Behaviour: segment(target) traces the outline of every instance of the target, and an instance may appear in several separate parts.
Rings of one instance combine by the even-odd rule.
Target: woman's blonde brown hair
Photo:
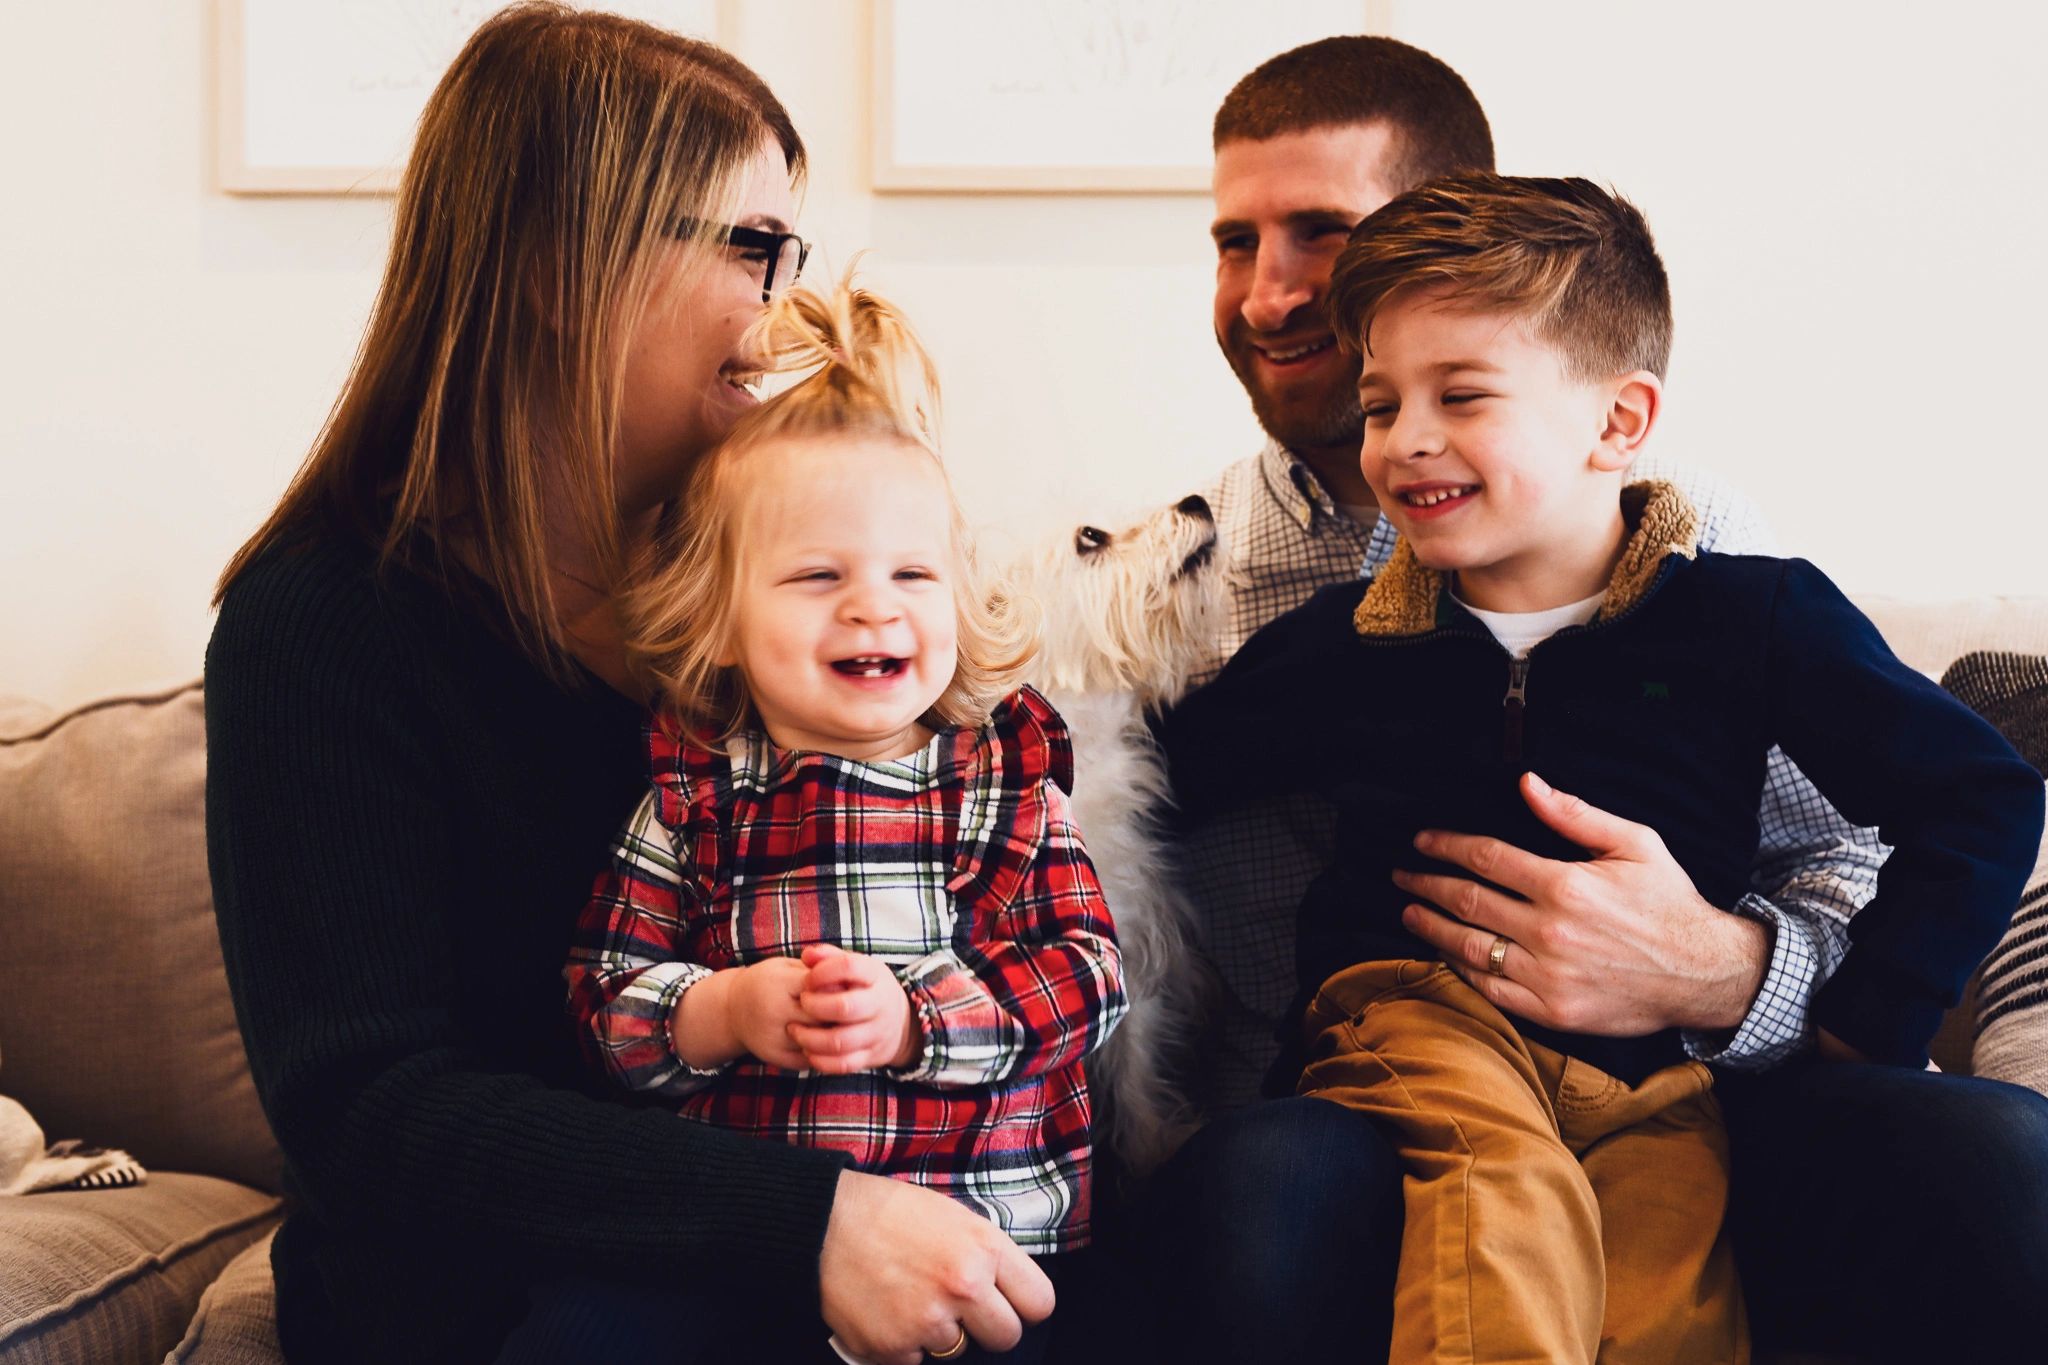
[[[271,516],[223,570],[215,604],[255,558],[322,528],[354,536],[457,592],[480,596],[529,656],[557,677],[572,677],[566,630],[551,584],[547,508],[573,525],[608,583],[622,578],[629,553],[612,474],[626,350],[660,271],[676,268],[672,244],[683,248],[683,296],[721,248],[706,234],[676,236],[682,221],[730,222],[746,165],[768,142],[779,146],[793,181],[801,177],[805,153],[785,110],[755,73],[720,48],[632,20],[551,3],[518,3],[498,13],[473,33],[428,100],[399,192],[391,256],[349,378],[312,449]]]
[[[898,309],[872,292],[852,284],[852,272],[827,294],[799,287],[776,299],[755,329],[751,343],[770,371],[811,370],[807,376],[747,414],[726,439],[693,469],[684,497],[672,507],[623,600],[628,653],[664,720],[700,743],[718,744],[755,720],[739,669],[718,661],[730,656],[737,637],[737,587],[746,562],[743,539],[750,471],[763,446],[774,442],[866,438],[899,442],[934,462],[951,509],[958,658],[952,681],[924,719],[932,726],[979,726],[1022,683],[1022,672],[1037,648],[1039,618],[1035,604],[1019,599],[978,565],[966,522],[944,473],[936,441],[940,389],[930,357]]]

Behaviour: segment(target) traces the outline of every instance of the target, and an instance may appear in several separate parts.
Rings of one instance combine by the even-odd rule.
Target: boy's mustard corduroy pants
[[[1372,1115],[1397,1147],[1406,1166],[1404,1235],[1394,1307],[1392,1362],[1598,1362],[1621,1365],[1748,1361],[1747,1327],[1729,1239],[1724,1233],[1729,1147],[1708,1070],[1696,1061],[1662,1069],[1632,1088],[1600,1070],[1525,1040],[1497,1009],[1440,962],[1393,961],[1361,964],[1326,981],[1307,1015],[1312,1058],[1299,1089]]]

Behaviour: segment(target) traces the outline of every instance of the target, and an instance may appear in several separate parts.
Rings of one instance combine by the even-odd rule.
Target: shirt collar
[[[1260,470],[1268,490],[1278,506],[1303,530],[1312,529],[1318,517],[1335,518],[1342,515],[1311,469],[1277,441],[1269,438],[1260,455]]]
[[[1361,578],[1375,576],[1388,562],[1398,541],[1398,534],[1391,519],[1383,511],[1372,526],[1360,571]]]
[[[1034,788],[1049,777],[1064,791],[1072,791],[1072,744],[1064,719],[1036,689],[1026,685],[996,707],[987,724],[975,729],[957,726],[940,729],[923,748],[897,759],[866,761],[820,752],[779,748],[759,729],[743,730],[726,741],[724,753],[734,787],[766,792],[793,782],[825,782],[836,787],[879,789],[902,797],[985,780],[1010,791]]]
[[[775,745],[763,731],[751,729],[742,731],[726,741],[725,749],[734,785],[766,792],[789,783],[810,780],[810,774],[819,774],[829,781],[854,786],[877,786],[904,793],[933,790],[957,776],[948,760],[953,730],[941,731],[917,751],[893,760],[866,761],[811,750],[788,750]]]

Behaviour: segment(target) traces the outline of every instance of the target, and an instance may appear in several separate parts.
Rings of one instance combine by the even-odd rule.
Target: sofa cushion
[[[123,1189],[55,1192],[0,1199],[0,1357],[13,1365],[120,1365],[159,1361],[177,1343],[209,1283],[250,1243],[260,1238],[276,1219],[280,1201],[274,1196],[209,1176],[155,1173],[146,1185]]]
[[[182,1340],[167,1358],[164,1365],[282,1365],[284,1359],[277,1335],[273,1276],[269,1259],[274,1231],[243,1249],[208,1287]]]
[[[1936,678],[1960,656],[1972,650],[1998,650],[2037,654],[2048,653],[2048,596],[1985,596],[1946,601],[1858,595],[1854,603],[1876,624],[1890,647],[1907,665]]]
[[[256,1098],[229,997],[213,916],[204,839],[204,722],[201,690],[195,683],[154,695],[107,699],[60,714],[20,703],[0,703],[0,1037],[5,1046],[0,1091],[22,1102],[52,1139],[72,1138],[127,1150],[153,1172],[196,1171],[275,1191],[281,1162]]]

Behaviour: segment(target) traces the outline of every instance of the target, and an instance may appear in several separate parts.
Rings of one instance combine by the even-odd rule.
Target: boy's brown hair
[[[1347,349],[1371,354],[1370,331],[1375,316],[1395,294],[1417,289],[1441,290],[1458,306],[1521,316],[1537,338],[1558,350],[1571,377],[1585,382],[1644,369],[1664,378],[1673,331],[1668,281],[1644,217],[1632,204],[1584,179],[1468,174],[1436,180],[1392,200],[1358,224],[1334,265],[1326,303],[1336,335]]]
[[[1461,171],[1492,171],[1495,161],[1490,128],[1480,105],[1463,79],[1439,58],[1410,45],[1379,35],[1346,35],[1311,42],[1271,58],[1238,81],[1219,107],[1213,123],[1213,146],[1234,140],[1260,140],[1327,127],[1384,122],[1399,135],[1388,172],[1392,188],[1410,188],[1434,177]]]

